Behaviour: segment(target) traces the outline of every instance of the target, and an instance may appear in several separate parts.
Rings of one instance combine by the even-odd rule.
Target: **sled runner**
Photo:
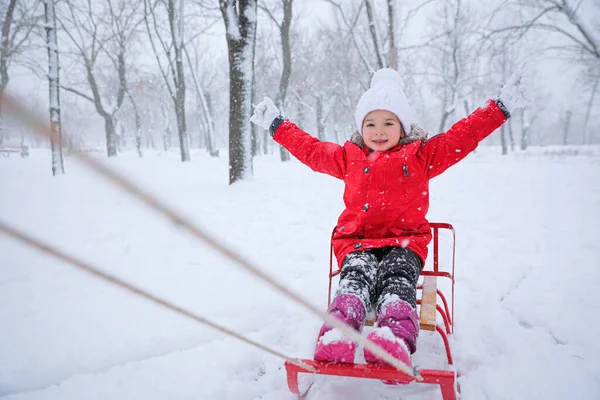
[[[417,383],[439,385],[443,400],[457,400],[457,390],[456,373],[453,368],[453,361],[448,336],[453,333],[454,325],[454,289],[455,231],[451,224],[444,223],[430,223],[433,236],[433,267],[428,270],[425,266],[421,274],[424,282],[416,287],[421,296],[416,302],[420,309],[420,330],[437,331],[444,343],[447,359],[448,369],[443,370],[415,368],[415,376],[413,377],[391,366],[364,364],[330,363],[306,359],[300,360],[318,370],[315,374],[352,377],[403,382],[401,383],[419,382]],[[451,272],[439,270],[439,229],[451,230],[453,239],[452,248],[452,261]],[[289,389],[302,398],[306,393],[300,393],[298,385],[298,373],[312,373],[287,361],[285,364]],[[437,286],[437,278],[448,278],[451,283],[451,293],[452,309],[450,309],[445,295]],[[342,270],[333,271],[333,247],[331,245],[330,258],[328,305],[331,303],[332,281]],[[442,324],[438,324],[437,314],[440,314]],[[366,325],[372,325],[375,321],[367,321]]]

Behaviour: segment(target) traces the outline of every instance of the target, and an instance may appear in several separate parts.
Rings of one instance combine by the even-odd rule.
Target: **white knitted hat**
[[[377,71],[372,78],[370,87],[361,97],[356,107],[355,116],[355,120],[358,131],[362,134],[362,126],[365,116],[372,111],[379,110],[385,110],[394,113],[398,118],[403,126],[406,135],[410,135],[411,127],[414,121],[413,113],[403,89],[404,89],[404,82],[398,72],[389,68],[385,68]]]

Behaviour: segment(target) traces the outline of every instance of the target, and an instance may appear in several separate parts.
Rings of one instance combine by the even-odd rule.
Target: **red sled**
[[[424,282],[416,287],[421,296],[417,300],[420,310],[420,330],[437,331],[444,342],[446,352],[448,369],[415,369],[415,377],[411,376],[391,366],[360,364],[327,363],[308,359],[298,360],[315,368],[317,372],[312,372],[289,362],[285,363],[288,385],[291,392],[303,396],[307,393],[300,394],[298,383],[298,373],[304,373],[374,379],[379,380],[397,381],[405,383],[418,382],[418,383],[439,385],[443,400],[456,400],[458,395],[457,375],[453,367],[453,360],[448,338],[454,332],[454,277],[456,242],[455,230],[452,225],[445,223],[430,223],[433,237],[433,264],[432,269],[424,269],[421,273]],[[452,232],[452,261],[451,272],[439,270],[439,229],[446,229]],[[452,310],[448,306],[448,302],[445,295],[437,286],[437,278],[448,278],[451,283],[451,292]],[[332,279],[342,271],[333,271],[333,244],[330,251],[330,263],[328,305],[331,301]],[[438,324],[437,318],[438,313],[444,325]],[[366,325],[372,325],[373,321],[368,321]],[[437,304],[439,298],[442,304]]]

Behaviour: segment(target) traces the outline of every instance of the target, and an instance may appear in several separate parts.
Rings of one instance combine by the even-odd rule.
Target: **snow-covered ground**
[[[456,334],[452,343],[463,399],[599,399],[600,387],[600,151],[533,150],[501,157],[497,148],[483,148],[431,182],[430,220],[451,222],[457,230]],[[215,331],[182,318],[116,289],[0,235],[0,398],[5,399],[294,399],[287,388],[283,361]],[[0,220],[46,239],[59,248],[289,356],[310,358],[321,321],[200,243],[67,157],[67,175],[52,178],[48,151],[37,150],[28,158],[0,158]],[[227,161],[193,153],[191,163],[181,164],[176,153],[151,154],[141,159],[126,153],[108,163],[142,184],[262,268],[316,304],[326,307],[329,237],[342,206],[342,183],[294,162],[282,164],[274,156],[255,159],[255,180],[227,186]],[[440,399],[439,391],[418,386],[388,387],[377,381],[316,377],[309,399]],[[422,332],[414,362],[424,368],[445,366],[440,338]],[[442,236],[443,258],[448,259],[448,236]]]

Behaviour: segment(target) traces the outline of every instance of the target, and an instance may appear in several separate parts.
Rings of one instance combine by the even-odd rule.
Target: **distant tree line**
[[[569,86],[568,98],[552,98],[556,83],[535,79],[535,102],[525,111],[516,115],[486,142],[501,145],[503,154],[535,144],[599,144],[600,38],[600,8],[597,2],[582,0],[519,0],[480,2],[473,0],[314,0],[310,3],[289,0],[6,0],[0,4],[0,147],[26,135],[12,128],[1,109],[3,93],[26,95],[10,85],[12,70],[29,71],[34,79],[48,81],[48,108],[52,135],[53,173],[63,173],[62,151],[84,151],[100,142],[110,158],[127,149],[135,149],[141,158],[146,148],[167,150],[177,147],[182,161],[190,161],[190,148],[203,148],[211,156],[221,156],[218,149],[228,149],[230,183],[252,176],[252,157],[277,152],[282,161],[289,161],[289,154],[248,122],[254,105],[265,95],[272,97],[285,115],[322,140],[343,142],[352,134],[354,107],[361,93],[367,88],[373,71],[386,66],[399,70],[407,84],[406,90],[423,126],[433,134],[441,133],[496,92],[513,71],[543,71],[547,66],[565,72],[563,86]],[[317,6],[328,17],[317,24],[309,8]],[[47,101],[33,97],[28,105],[33,109]]]

